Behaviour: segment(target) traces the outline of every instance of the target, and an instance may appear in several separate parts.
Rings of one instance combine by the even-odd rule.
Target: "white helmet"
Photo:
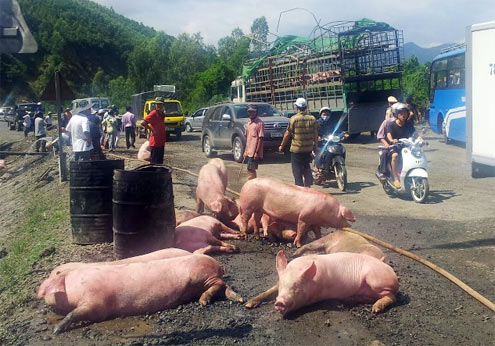
[[[400,112],[405,111],[408,113],[409,112],[409,108],[403,103],[397,102],[391,106],[394,117],[397,117]]]
[[[331,109],[328,107],[322,107],[319,112],[319,114],[320,116],[323,111],[329,111],[327,112],[331,113]]]

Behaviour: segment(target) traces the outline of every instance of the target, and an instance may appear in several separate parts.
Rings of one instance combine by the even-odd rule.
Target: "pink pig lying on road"
[[[241,235],[236,231],[226,226],[218,220],[208,215],[202,215],[187,221],[176,227],[175,236],[175,247],[196,253],[208,253],[217,251],[220,252],[238,252],[239,250],[237,246],[224,242],[218,239],[241,239]]]
[[[360,302],[373,303],[372,312],[379,313],[396,301],[396,294],[399,288],[397,276],[392,268],[378,259],[367,255],[343,252],[325,255],[312,255],[300,257],[293,260],[288,264],[285,254],[281,251],[277,254],[276,261],[277,271],[279,276],[278,295],[275,301],[275,310],[285,315],[302,307],[318,302],[330,299],[350,300]]]
[[[187,256],[144,262],[115,265],[99,265],[83,267],[53,278],[48,278],[39,289],[38,298],[44,298],[46,303],[63,312],[68,312],[67,316],[55,327],[54,333],[65,331],[71,324],[80,321],[100,321],[115,317],[153,313],[164,309],[173,308],[198,298],[201,305],[208,305],[213,297],[219,293],[224,292],[227,298],[234,301],[243,302],[241,298],[226,285],[222,279],[225,272],[218,262],[209,256],[198,254],[193,254]]]
[[[181,210],[175,209],[176,226],[178,226],[183,223],[187,221],[196,217],[200,216],[200,214],[194,211],[190,210]]]
[[[271,242],[279,241],[286,242],[293,242],[296,236],[297,225],[279,220],[275,220],[266,214],[263,214],[260,221],[263,232],[263,237],[267,238]],[[255,220],[254,215],[249,219],[247,233],[253,233],[256,238],[259,239],[259,228],[255,227],[257,226]],[[242,224],[242,219],[240,214],[231,222],[235,225],[240,229]]]
[[[225,196],[225,192],[228,184],[228,179],[226,167],[221,159],[216,158],[211,160],[199,170],[198,183],[196,191],[196,198],[197,206],[196,210],[200,215],[204,210],[204,206],[205,206],[214,213],[222,221],[229,221],[234,219],[238,214],[238,208],[235,202],[231,199]]]
[[[385,255],[379,248],[369,243],[366,239],[359,235],[344,231],[336,231],[301,247],[294,253],[293,257],[297,257],[309,253],[324,253],[328,254],[340,252],[348,252],[365,254],[376,258],[382,261],[385,261]]]
[[[355,218],[351,211],[341,204],[331,195],[320,191],[292,185],[270,178],[256,178],[246,182],[242,188],[240,195],[241,233],[246,234],[248,226],[248,221],[254,213],[256,225],[258,226],[263,213],[275,219],[297,224],[297,234],[294,243],[297,247],[301,246],[302,239],[307,232],[308,228],[330,227],[341,228],[349,226],[349,221],[354,222]],[[314,233],[319,233],[319,230]]]
[[[60,275],[65,274],[72,270],[87,266],[110,265],[115,265],[131,263],[144,262],[148,262],[154,260],[177,257],[191,255],[192,253],[188,251],[182,249],[174,248],[168,248],[161,250],[156,251],[143,255],[137,256],[115,261],[101,262],[92,262],[88,263],[80,262],[73,262],[60,265],[54,268],[50,274],[48,278],[53,278]],[[47,280],[44,281],[38,290],[44,290],[43,285],[48,284]]]
[[[149,143],[149,141],[145,141],[140,147],[137,154],[137,158],[140,160],[146,161],[150,161],[151,159],[151,149]]]

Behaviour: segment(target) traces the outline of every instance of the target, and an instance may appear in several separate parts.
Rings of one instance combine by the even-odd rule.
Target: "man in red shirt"
[[[149,138],[149,142],[151,150],[151,157],[150,164],[163,164],[164,156],[164,148],[166,136],[165,125],[164,121],[165,115],[163,111],[163,97],[156,97],[155,101],[156,109],[150,112],[144,119],[142,125],[147,131],[150,130],[151,134]]]

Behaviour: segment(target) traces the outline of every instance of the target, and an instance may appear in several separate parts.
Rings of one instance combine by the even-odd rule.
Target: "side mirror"
[[[222,120],[229,121],[231,120],[231,116],[228,114],[223,114],[222,116]]]

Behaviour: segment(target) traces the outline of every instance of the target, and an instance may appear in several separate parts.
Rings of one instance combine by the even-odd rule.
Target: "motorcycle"
[[[400,188],[396,188],[393,183],[394,179],[391,169],[391,161],[387,165],[387,172],[384,179],[380,179],[380,174],[378,169],[375,174],[381,183],[384,190],[388,195],[401,194],[405,194],[410,193],[413,200],[418,203],[423,203],[429,195],[429,186],[427,168],[427,161],[422,147],[428,144],[420,137],[407,139],[405,138],[399,139],[399,143],[392,145],[400,148],[401,155],[400,159],[402,167],[399,174]],[[386,155],[388,151],[385,147],[379,146],[379,155]]]
[[[348,137],[348,134],[344,132],[340,134],[330,134],[326,136],[318,142],[319,151],[314,158],[312,166],[313,177],[315,185],[321,185],[323,182],[331,180],[336,180],[338,187],[341,191],[345,191],[347,183],[347,173],[345,165],[346,149],[341,143],[343,139]]]

